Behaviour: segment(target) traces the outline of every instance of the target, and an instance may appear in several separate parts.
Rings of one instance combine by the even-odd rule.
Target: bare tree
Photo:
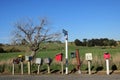
[[[47,27],[47,20],[43,18],[44,19],[40,19],[39,24],[37,25],[34,24],[33,20],[32,20],[28,18],[26,19],[21,21],[17,21],[14,25],[16,29],[15,28],[14,34],[14,38],[18,43],[23,40],[27,43],[31,51],[32,51],[31,56],[34,57],[35,57],[36,53],[39,49],[40,48],[40,44],[44,41],[54,39],[59,37],[60,35],[61,34],[57,32],[55,33],[56,32],[52,33],[51,34],[50,29],[51,28]]]

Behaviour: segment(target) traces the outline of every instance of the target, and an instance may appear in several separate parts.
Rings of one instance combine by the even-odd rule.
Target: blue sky
[[[95,38],[107,38],[111,39],[120,40],[120,0],[0,0],[0,39],[0,43],[10,43],[10,40],[12,35],[10,34],[13,29],[13,24],[18,20],[25,17],[29,17],[35,19],[36,19],[39,17],[47,17],[48,21],[50,21],[50,26],[52,26],[54,31],[61,31],[62,33],[62,29],[66,29],[69,33],[69,41],[75,41],[73,40],[78,39],[82,40],[84,38],[90,39]]]

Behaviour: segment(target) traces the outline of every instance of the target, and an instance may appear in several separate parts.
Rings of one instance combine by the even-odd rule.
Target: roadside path
[[[11,75],[0,75],[0,80],[120,80],[120,75],[119,74],[107,75],[99,75],[97,74],[93,75],[83,74],[79,75],[77,74],[63,75],[58,75],[52,74],[54,75],[13,75],[15,76]]]

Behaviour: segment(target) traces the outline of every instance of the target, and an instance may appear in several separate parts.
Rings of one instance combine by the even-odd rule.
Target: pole
[[[41,73],[40,72],[40,64],[38,64],[38,70],[37,74]]]
[[[30,74],[30,61],[28,61],[28,74]]]
[[[91,66],[90,65],[91,61],[89,59],[88,61],[88,72],[90,76],[91,72]]]
[[[81,74],[80,67],[80,60],[79,51],[80,50],[76,49],[76,54],[77,66],[78,73]]]
[[[21,62],[21,73],[23,76],[23,62]]]
[[[107,71],[106,72],[108,76],[109,74],[109,59],[106,59],[106,69]]]
[[[50,66],[51,65],[47,64],[48,68],[48,74],[50,74]]]
[[[13,65],[12,69],[12,73],[14,76],[14,70],[15,72],[14,68],[15,70],[15,64],[13,62],[12,67]]]
[[[61,63],[61,68],[62,76],[64,72],[63,65],[63,60]]]
[[[63,31],[65,39],[65,49],[66,47],[65,52],[66,56],[65,54],[66,64],[66,73],[64,74],[68,74],[68,31],[67,31],[63,29]]]
[[[66,49],[66,74],[68,74],[68,40],[67,37],[65,42],[67,43],[65,43]],[[67,34],[66,36],[68,36]]]

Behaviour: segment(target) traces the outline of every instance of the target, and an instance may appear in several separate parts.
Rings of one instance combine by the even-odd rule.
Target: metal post
[[[68,74],[68,40],[66,38],[66,45],[65,43],[66,49],[66,74]]]
[[[63,29],[63,31],[65,39],[65,49],[66,47],[65,52],[66,56],[65,54],[66,64],[66,73],[64,74],[68,74],[68,31],[67,31]]]
[[[109,74],[109,59],[106,59],[106,72],[108,76]]]

